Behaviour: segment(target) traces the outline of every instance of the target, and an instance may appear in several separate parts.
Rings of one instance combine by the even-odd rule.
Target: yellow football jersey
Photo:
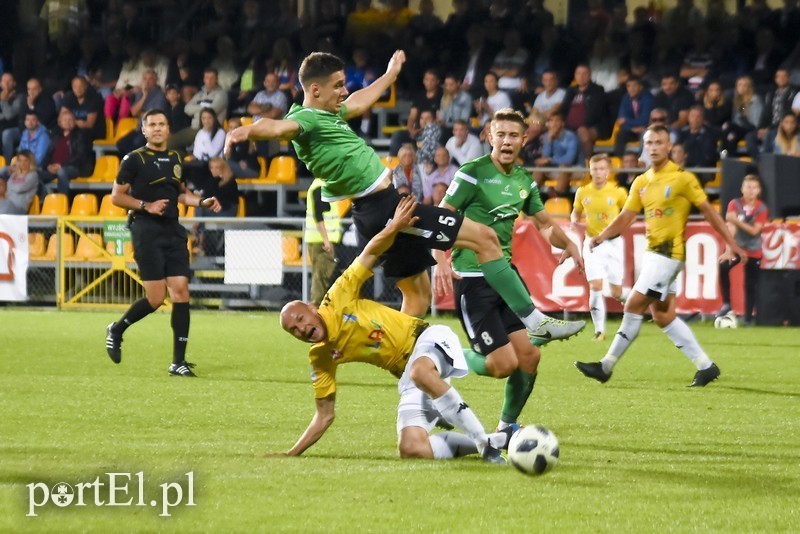
[[[692,205],[697,206],[708,199],[695,175],[682,169],[671,160],[661,171],[654,172],[652,168],[637,177],[631,186],[630,193],[624,209],[637,212],[644,211],[648,250],[682,261],[685,260],[685,228]]]
[[[586,216],[586,232],[589,237],[593,237],[601,233],[622,210],[626,202],[627,194],[625,190],[612,182],[607,182],[602,188],[598,189],[591,183],[581,186],[576,192],[574,204],[574,208],[578,213],[585,212]]]
[[[371,364],[387,370],[399,378],[402,374],[416,342],[418,335],[429,326],[426,322],[367,299],[360,297],[360,286],[374,274],[356,259],[353,263],[337,280],[325,295],[318,310],[327,328],[328,341],[312,345],[309,354],[315,398],[324,398],[336,391],[335,375],[338,364],[352,362],[362,362]]]

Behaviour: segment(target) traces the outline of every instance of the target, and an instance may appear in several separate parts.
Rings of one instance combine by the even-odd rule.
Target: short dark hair
[[[166,119],[169,124],[169,118],[167,114],[164,110],[158,108],[154,108],[145,112],[142,116],[142,124],[146,124],[149,117],[157,115],[163,115]]]
[[[301,85],[305,88],[311,83],[327,77],[336,72],[344,70],[344,63],[339,57],[329,53],[323,52],[314,52],[306,57],[302,62],[299,69],[298,74]]]
[[[36,120],[40,120],[40,119],[37,112],[36,111],[32,109],[28,109],[25,114],[26,118],[28,116],[34,116],[38,119]]]
[[[519,112],[511,108],[502,108],[495,112],[492,118],[492,123],[499,121],[506,121],[518,123],[522,126],[524,132],[527,128],[527,124],[524,116]]]

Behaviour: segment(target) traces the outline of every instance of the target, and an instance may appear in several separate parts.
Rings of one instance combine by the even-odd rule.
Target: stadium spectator
[[[764,224],[768,222],[768,208],[760,201],[761,185],[760,178],[753,174],[749,174],[744,177],[741,188],[742,197],[730,200],[726,210],[725,217],[729,232],[734,235],[737,244],[747,252],[748,259],[744,267],[745,308],[744,323],[747,327],[751,325],[758,292],[758,286],[762,254],[762,239],[761,234]],[[731,312],[730,287],[730,272],[733,266],[730,262],[722,262],[719,269],[720,285],[723,304],[717,315],[721,316]]]
[[[278,38],[273,45],[271,56],[267,59],[266,64],[267,72],[271,72],[277,75],[279,84],[278,89],[284,92],[288,97],[293,99],[298,92],[297,79],[297,65],[294,50],[290,40],[283,38]]]
[[[395,188],[400,195],[412,194],[421,202],[425,204],[431,204],[431,198],[424,198],[423,180],[423,176],[419,165],[417,161],[416,152],[412,144],[406,144],[401,147],[397,155],[398,161],[398,165],[392,170],[392,181]]]
[[[24,94],[17,92],[16,85],[16,81],[12,73],[8,72],[4,72],[0,77],[0,131],[5,131],[6,129],[18,127],[19,120],[24,112],[26,100]]]
[[[466,121],[458,120],[453,124],[453,136],[447,141],[445,146],[457,165],[461,165],[484,154],[480,139],[474,134],[470,132]]]
[[[621,162],[621,169],[638,169],[634,170],[623,172],[616,173],[616,180],[619,185],[627,190],[629,189],[634,180],[639,174],[638,170],[642,167],[642,163],[636,153],[630,151],[623,154]]]
[[[369,64],[369,53],[364,49],[358,48],[352,52],[352,64],[345,69],[346,89],[351,93],[368,86],[378,77]],[[360,117],[360,124],[357,125],[363,138],[370,135],[370,124],[372,112],[369,110]]]
[[[720,82],[714,81],[708,85],[703,96],[702,103],[704,110],[704,114],[705,122],[711,126],[721,130],[730,119],[731,113],[731,103],[727,100]]]
[[[34,154],[34,162],[37,167],[41,167],[44,165],[50,145],[50,136],[46,128],[40,122],[37,115],[34,111],[29,111],[25,113],[24,124],[25,128],[22,133],[18,149],[19,151],[28,150]]]
[[[268,72],[265,76],[264,81],[264,89],[258,92],[254,98],[247,107],[247,113],[252,115],[254,120],[258,120],[262,117],[266,117],[272,119],[279,119],[285,115],[288,110],[289,101],[285,93],[279,89],[279,80],[278,75],[272,72]],[[263,157],[269,158],[277,154],[280,149],[280,143],[277,141],[256,141],[255,144],[257,154]]]
[[[70,181],[81,176],[91,176],[94,166],[94,154],[91,141],[85,131],[77,127],[74,115],[66,108],[61,109],[58,119],[58,127],[52,135],[47,155],[39,171],[39,176],[42,183],[47,184],[58,179],[58,192],[69,195]]]
[[[222,208],[216,198],[203,198],[187,190],[181,171],[182,163],[179,153],[167,149],[169,125],[163,112],[152,110],[143,115],[143,128],[148,144],[123,158],[120,169],[112,188],[112,202],[117,206],[132,212],[129,225],[140,278],[145,289],[145,297],[135,301],[119,320],[108,324],[105,343],[108,355],[115,364],[121,363],[123,334],[131,325],[144,318],[162,305],[168,293],[172,302],[173,357],[167,373],[174,376],[194,377],[193,365],[184,361],[188,341],[190,317],[189,304],[189,280],[190,274],[186,230],[178,221],[178,203],[196,207],[205,207],[217,212]],[[165,173],[170,179],[163,180]]]
[[[208,172],[195,173],[190,184],[187,180],[187,186],[193,193],[202,198],[217,198],[221,209],[217,211],[200,205],[196,211],[196,216],[205,218],[216,217],[237,217],[239,198],[238,185],[228,163],[222,157],[216,157],[207,162]],[[195,223],[192,227],[192,233],[195,237],[193,252],[198,255],[219,256],[224,256],[222,231],[207,231],[204,223]]]
[[[435,166],[431,172],[425,177],[423,185],[424,196],[432,199],[432,204],[438,206],[443,198],[448,187],[452,181],[458,168],[452,164],[450,155],[446,148],[442,146],[438,146],[435,151],[434,162]]]
[[[221,157],[225,142],[225,132],[221,125],[213,108],[204,108],[200,113],[201,128],[196,135],[193,146],[192,154],[197,161],[202,161],[204,165],[213,158]]]
[[[674,143],[670,151],[670,160],[681,168],[687,167],[686,162],[687,154],[685,149],[683,145],[679,143]],[[698,178],[703,184],[704,180],[698,175]]]
[[[592,154],[595,141],[602,136],[607,137],[607,125],[608,121],[604,89],[591,81],[591,72],[588,66],[580,65],[575,69],[574,77],[575,84],[569,87],[559,108],[559,112],[564,119],[566,128],[577,134],[583,154]]]
[[[774,142],[774,153],[790,156],[800,157],[800,139],[798,135],[798,120],[794,113],[790,111],[785,114],[780,123]]]
[[[757,30],[755,38],[755,49],[752,55],[752,62],[747,62],[749,63],[744,70],[752,79],[756,92],[763,94],[771,83],[777,70],[780,66],[784,56],[776,47],[774,32],[768,27],[762,27]]]
[[[7,184],[5,180],[0,179],[0,215],[12,215],[16,214],[16,208],[7,197]]]
[[[312,275],[310,299],[310,304],[318,307],[322,302],[324,296],[333,281],[333,276],[336,269],[336,246],[341,241],[342,233],[341,222],[338,212],[338,208],[335,204],[323,201],[321,196],[322,180],[315,178],[308,189],[305,228],[303,239],[310,258]]]
[[[458,338],[452,330],[443,326],[431,326],[420,319],[403,314],[375,302],[360,297],[361,285],[373,275],[373,268],[378,259],[391,245],[398,232],[412,225],[414,206],[413,198],[402,199],[387,227],[375,236],[351,265],[336,281],[319,307],[293,300],[282,308],[280,318],[281,327],[298,340],[313,344],[309,352],[312,370],[316,412],[311,422],[291,449],[272,456],[299,456],[320,439],[334,420],[336,392],[336,369],[343,363],[362,361],[360,349],[374,335],[376,323],[382,339],[377,345],[371,362],[399,377],[398,389],[400,393],[397,428],[400,458],[433,458],[442,459],[477,452],[486,460],[493,463],[506,463],[499,451],[492,445],[498,437],[488,437],[476,416],[449,382],[449,378],[466,376],[467,368]],[[453,432],[429,434],[439,418],[466,431],[467,436]],[[342,322],[338,319],[344,315],[353,319]]]
[[[435,120],[432,112],[425,110],[420,115],[420,125],[421,131],[418,136],[416,144],[417,152],[417,161],[424,171],[427,172],[432,168],[435,152],[441,141],[442,133],[442,129]]]
[[[498,77],[498,87],[510,95],[519,92],[523,93],[527,92],[527,79],[523,72],[524,67],[528,61],[529,53],[527,49],[521,46],[521,39],[519,31],[515,29],[510,29],[505,32],[503,39],[503,47],[495,56],[491,69]]]
[[[189,146],[201,127],[201,112],[205,109],[212,108],[218,120],[223,122],[227,116],[228,102],[228,94],[218,84],[216,71],[211,68],[206,68],[203,75],[204,85],[185,105],[184,112],[192,118],[190,127],[174,133],[169,145],[181,147]]]
[[[398,154],[399,149],[403,144],[416,141],[421,131],[419,123],[420,113],[424,110],[431,111],[435,115],[438,111],[441,103],[442,95],[439,76],[436,71],[429,70],[424,73],[422,82],[423,90],[417,93],[412,102],[412,104],[406,124],[406,128],[393,132],[390,141],[389,154],[394,156]]]
[[[541,90],[535,98],[531,112],[540,114],[542,119],[547,120],[552,112],[558,111],[561,104],[564,98],[566,91],[558,86],[559,80],[556,72],[552,70],[547,70],[541,74]]]
[[[592,81],[603,88],[605,92],[609,92],[618,88],[618,72],[621,66],[619,57],[607,37],[604,36],[599,38],[594,42],[588,62]]]
[[[105,118],[103,108],[103,100],[95,90],[89,86],[85,78],[76,75],[71,82],[71,91],[66,94],[61,103],[62,109],[66,108],[74,117],[75,123],[78,128],[85,132],[91,141],[104,138],[106,133]]]
[[[225,35],[217,38],[216,43],[216,54],[208,66],[217,70],[219,86],[226,91],[230,91],[235,83],[241,76],[236,64],[238,57],[234,45],[233,39]]]
[[[191,127],[191,118],[184,112],[184,103],[177,85],[169,84],[165,87],[165,97],[167,104],[164,109],[166,115],[171,128],[177,131],[182,131]],[[170,149],[176,149],[185,150],[186,144],[180,146],[180,140],[170,136],[168,144]]]
[[[37,116],[40,122],[45,128],[49,128],[55,125],[55,106],[52,98],[42,94],[42,86],[38,79],[32,78],[27,81],[27,95],[23,102],[22,110],[18,116],[17,124],[3,129],[1,125],[2,135],[2,145],[3,155],[8,163],[10,162],[18,146],[21,139],[22,132],[25,127],[25,118],[28,112],[33,111]],[[2,99],[0,96],[0,109],[2,106]]]
[[[546,121],[541,114],[535,111],[531,111],[527,120],[528,127],[526,131],[524,144],[520,152],[520,156],[524,165],[535,165],[536,160],[542,157],[542,152],[543,148],[542,144]]]
[[[700,167],[715,167],[719,159],[719,154],[717,146],[721,136],[721,132],[712,126],[705,123],[703,106],[695,105],[690,108],[688,116],[688,124],[678,133],[678,140],[685,152],[685,167],[691,168]],[[713,177],[706,175],[697,175],[704,184]],[[673,158],[676,163],[680,163]]]
[[[652,95],[644,89],[642,82],[637,78],[629,78],[626,83],[626,91],[618,110],[618,117],[616,122],[619,127],[616,137],[614,149],[614,154],[620,156],[624,153],[627,142],[640,139],[647,126],[651,112],[654,106],[654,100]]]
[[[132,151],[145,144],[146,140],[141,129],[141,118],[145,112],[155,109],[164,110],[169,106],[164,93],[159,85],[156,71],[151,69],[146,69],[142,74],[139,90],[133,93],[133,100],[130,109],[131,116],[139,119],[136,128],[118,140],[116,145],[119,152],[125,154]]]
[[[570,218],[571,225],[576,231],[585,216],[585,237],[582,255],[584,262],[586,279],[589,285],[589,308],[595,331],[594,341],[605,341],[606,305],[603,290],[604,281],[608,282],[612,299],[624,302],[622,283],[624,272],[624,257],[622,240],[615,238],[609,240],[592,250],[588,247],[592,237],[598,235],[621,211],[628,195],[625,190],[609,180],[610,170],[610,161],[606,154],[594,154],[589,161],[589,170],[592,182],[579,187],[576,193]]]
[[[662,76],[661,83],[661,90],[656,94],[654,103],[655,107],[666,109],[668,114],[667,127],[674,131],[678,130],[687,124],[688,116],[688,110],[694,102],[692,94],[684,87],[680,83],[679,77],[673,74]],[[692,0],[683,0],[690,2]]]
[[[10,165],[0,169],[0,180],[7,188],[5,196],[10,205],[6,209],[6,213],[23,215],[28,213],[31,204],[38,190],[39,180],[33,153],[28,150],[22,150],[10,161]]]
[[[715,64],[715,58],[711,51],[711,43],[709,40],[709,33],[705,27],[701,25],[694,29],[693,48],[686,53],[683,57],[682,64],[679,71],[680,77],[686,81],[687,88],[694,94],[712,77],[716,76],[718,70]]]
[[[512,101],[507,92],[499,89],[498,82],[498,75],[491,71],[484,76],[484,82],[485,94],[478,99],[474,101],[474,107],[478,117],[479,124],[483,127],[489,122],[496,110],[512,107]]]
[[[762,143],[762,152],[773,152],[773,142],[780,122],[787,112],[791,112],[792,101],[797,93],[796,89],[789,84],[789,73],[787,69],[779,68],[775,73],[774,79],[775,85],[775,89],[767,92],[764,107],[758,125],[758,137]]]
[[[746,153],[756,161],[759,154],[757,132],[756,126],[759,122],[763,109],[763,101],[759,95],[755,94],[751,78],[747,75],[737,78],[733,102],[731,119],[723,129],[723,147],[731,155],[737,154],[739,141],[745,140],[746,146]]]
[[[462,89],[470,93],[471,98],[475,100],[479,98],[485,89],[483,81],[490,69],[493,61],[492,51],[485,45],[485,30],[478,24],[472,24],[466,32],[467,47],[464,55],[464,49],[458,49],[455,57],[463,61],[459,72],[464,72],[461,84]],[[469,0],[463,0],[464,4]]]
[[[460,120],[465,122],[469,121],[472,110],[472,100],[469,93],[461,89],[457,76],[453,74],[449,74],[445,76],[442,95],[439,109],[437,113],[437,121],[444,129],[448,130],[452,129],[456,121]]]
[[[231,144],[228,159],[228,164],[233,174],[236,178],[255,178],[259,176],[260,172],[258,160],[253,144],[246,140],[238,143]],[[229,120],[229,131],[241,126],[242,122],[240,117],[231,117]]]
[[[580,146],[576,134],[564,128],[564,118],[558,113],[553,113],[547,121],[547,132],[543,135],[542,146],[542,157],[535,161],[536,167],[558,167],[565,168],[577,165],[580,152]],[[533,176],[540,189],[544,187],[545,176],[555,179],[557,183],[552,193],[557,196],[565,196],[569,194],[569,185],[571,172],[555,171],[548,173],[537,171]]]
[[[652,163],[651,168],[634,181],[623,210],[600,234],[591,238],[588,249],[593,250],[608,239],[616,237],[628,227],[642,210],[649,212],[672,210],[673,215],[669,217],[645,217],[648,246],[642,268],[631,292],[626,301],[621,325],[606,354],[600,361],[591,363],[575,362],[576,366],[582,374],[603,383],[611,378],[613,368],[640,332],[645,312],[650,309],[654,321],[697,368],[691,386],[702,387],[719,377],[721,371],[702,349],[688,325],[675,315],[675,301],[677,279],[685,260],[685,228],[691,206],[695,206],[730,247],[718,259],[726,262],[739,254],[746,262],[746,253],[736,242],[719,214],[711,205],[696,178],[668,160],[671,146],[669,130],[664,125],[653,125],[644,134],[644,145]]]

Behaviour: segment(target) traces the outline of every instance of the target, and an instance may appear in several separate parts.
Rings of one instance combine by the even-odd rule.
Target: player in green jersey
[[[434,279],[434,289],[438,295],[452,292],[455,277],[456,303],[461,321],[473,347],[464,351],[470,369],[478,374],[507,379],[504,404],[498,429],[512,431],[519,427],[517,420],[534,386],[540,355],[538,347],[531,345],[523,324],[486,280],[477,262],[475,252],[455,247],[452,256],[452,269],[441,251],[434,251],[437,263]],[[505,259],[510,260],[514,224],[520,214],[531,216],[539,230],[549,236],[551,244],[564,250],[561,261],[571,257],[581,271],[583,263],[577,247],[545,211],[538,189],[529,172],[515,163],[525,140],[526,124],[523,116],[509,107],[496,112],[491,121],[489,137],[493,152],[464,164],[457,172],[440,206],[459,213],[496,231]]]
[[[313,175],[323,180],[322,199],[328,201],[353,198],[353,218],[358,231],[367,240],[383,230],[401,198],[392,185],[390,173],[373,150],[345,122],[366,112],[395,81],[405,60],[405,52],[395,51],[385,73],[370,85],[350,95],[345,87],[344,64],[338,57],[325,53],[312,53],[304,59],[299,70],[299,78],[304,90],[303,104],[293,106],[282,121],[263,118],[251,125],[237,128],[228,134],[225,146],[248,139],[283,139],[292,141],[299,158],[304,162]],[[452,212],[434,206],[418,205],[415,212],[418,222],[396,238],[394,246],[382,257],[385,275],[399,279],[397,285],[403,295],[402,312],[419,316],[426,314],[431,298],[431,289],[428,268],[434,264],[428,249],[448,250],[454,246],[475,251],[476,259],[487,281],[495,288],[524,323],[531,337],[547,340],[567,338],[579,332],[585,325],[584,321],[566,322],[550,318],[535,309],[528,291],[503,254],[494,231]]]

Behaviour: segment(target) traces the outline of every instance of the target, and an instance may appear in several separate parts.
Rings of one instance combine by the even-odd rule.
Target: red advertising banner
[[[561,251],[550,245],[529,221],[521,221],[516,226],[512,245],[513,261],[530,291],[535,305],[545,312],[563,311],[588,312],[588,285],[583,274],[579,273],[571,259],[558,266]],[[677,305],[678,313],[715,313],[722,305],[718,283],[718,258],[724,249],[724,242],[706,221],[688,223],[686,233],[686,264],[678,280]],[[769,223],[764,228],[762,269],[800,269],[800,223]],[[643,222],[636,222],[622,237],[624,241],[624,287],[631,288],[639,272],[646,245]],[[731,272],[731,299],[734,310],[741,315],[744,305],[742,267],[737,265]],[[581,251],[584,237],[583,230],[577,232],[570,228],[568,221],[558,222]],[[454,310],[453,295],[436,299],[436,309]],[[622,306],[608,298],[608,309],[612,312],[622,312]]]

